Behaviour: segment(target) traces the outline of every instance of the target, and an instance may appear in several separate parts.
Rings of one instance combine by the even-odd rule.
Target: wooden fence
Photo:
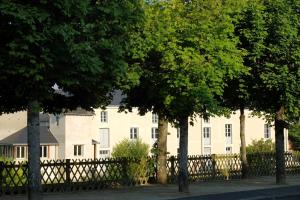
[[[156,183],[156,162],[155,158],[150,158],[143,160],[138,160],[131,158],[108,158],[110,159],[90,160],[51,160],[41,162],[42,187],[44,192],[81,190],[85,190],[137,185],[149,183]],[[218,155],[196,156],[189,156],[188,163],[189,178],[190,182],[217,180],[222,180],[237,179],[241,178],[241,163],[239,154],[231,155]],[[12,194],[25,193],[27,189],[28,166],[27,162],[0,162],[0,194]],[[249,176],[266,176],[275,174],[275,154],[271,153],[261,153],[257,154],[249,154],[247,157],[249,164]],[[300,174],[300,152],[285,153],[286,169],[286,174]],[[178,157],[169,157],[167,163],[168,183],[177,183],[178,167]]]

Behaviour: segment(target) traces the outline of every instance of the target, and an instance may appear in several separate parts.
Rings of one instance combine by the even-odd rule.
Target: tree
[[[158,120],[158,128],[159,134],[157,143],[158,149],[158,156],[157,163],[158,167],[157,174],[158,183],[165,184],[167,184],[167,144],[168,126],[168,122],[165,118],[164,116],[160,115],[159,119]]]
[[[247,70],[245,73],[227,82],[226,83],[221,101],[223,106],[227,108],[232,112],[239,110],[240,112],[240,131],[241,149],[240,149],[242,169],[242,178],[247,178],[248,174],[248,165],[246,148],[245,129],[245,116],[244,112],[246,108],[251,108],[251,104],[250,97],[251,93],[249,88],[252,86],[251,75]],[[229,8],[236,8],[235,10],[231,10],[231,13],[235,27],[235,34],[238,38],[241,34],[239,31],[239,27],[241,23],[248,23],[245,18],[246,13],[250,13],[251,15],[255,16],[256,8],[253,6],[251,11],[247,5],[248,1],[246,0],[244,1],[226,1]],[[247,55],[247,51],[246,51],[245,47],[240,44],[238,46],[243,56]]]
[[[244,70],[241,62],[240,51],[236,49],[237,40],[233,33],[234,29],[231,18],[228,12],[224,9],[224,5],[218,1],[187,1],[174,0],[170,1],[153,1],[150,5],[151,15],[147,17],[148,21],[145,30],[139,34],[136,40],[137,55],[141,56],[140,63],[140,85],[124,91],[128,95],[124,102],[125,106],[138,105],[140,110],[146,112],[150,110],[163,116],[170,122],[179,125],[180,129],[179,177],[179,192],[188,192],[188,174],[187,167],[188,131],[189,119],[193,119],[196,115],[205,116],[209,113],[214,114],[219,113],[219,107],[216,97],[222,95],[225,81],[234,77]]]
[[[130,32],[135,30],[136,25],[142,18],[141,1],[82,1],[78,2],[66,0],[56,1],[16,1],[2,0],[0,6],[0,113],[7,113],[22,110],[28,110],[28,139],[29,155],[28,159],[29,165],[29,199],[41,199],[41,192],[39,146],[39,111],[50,112],[60,112],[64,109],[74,109],[79,106],[90,111],[94,107],[105,106],[111,98],[109,94],[113,88],[118,87],[121,81],[131,77],[127,77],[127,64],[124,55],[128,48],[128,39]],[[57,86],[63,92],[57,92],[53,86]]]
[[[285,183],[284,139],[284,129],[289,122],[293,122],[299,118],[300,106],[300,91],[299,86],[300,82],[299,65],[299,24],[300,20],[298,11],[300,5],[298,1],[288,0],[257,0],[249,4],[249,10],[245,16],[245,20],[240,25],[239,29],[242,46],[249,52],[244,58],[244,62],[251,68],[250,72],[252,77],[253,88],[252,92],[253,96],[254,107],[256,111],[261,112],[269,119],[275,121],[276,158],[276,183]]]

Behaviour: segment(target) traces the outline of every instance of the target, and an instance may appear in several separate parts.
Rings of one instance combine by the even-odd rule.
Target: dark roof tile
[[[27,145],[27,127],[24,127],[24,128],[1,140],[0,141],[0,145]],[[58,142],[48,128],[49,127],[41,126],[40,129],[40,143],[41,145],[46,144],[51,145],[49,144],[56,145],[58,144]]]

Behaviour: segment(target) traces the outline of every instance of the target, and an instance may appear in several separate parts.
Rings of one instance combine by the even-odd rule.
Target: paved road
[[[176,198],[176,200],[276,200],[300,200],[300,185],[296,185],[298,186],[289,186],[277,188],[267,189],[253,190],[247,191],[233,192],[217,194],[208,195],[204,195],[189,197],[180,198]]]
[[[137,187],[132,187],[100,190],[82,191],[67,192],[45,193],[43,199],[46,200],[124,200],[168,200],[172,199],[183,200],[269,200],[273,199],[280,200],[300,200],[300,175],[295,176],[287,176],[287,185],[275,185],[275,177],[259,177],[242,180],[234,180],[209,182],[191,183],[190,186],[190,193],[178,193],[178,186],[170,184],[165,186],[157,185],[149,185]],[[0,200],[27,200],[26,195],[14,195],[12,196],[0,196]]]

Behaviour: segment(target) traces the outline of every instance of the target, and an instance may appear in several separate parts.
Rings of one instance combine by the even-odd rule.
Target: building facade
[[[158,116],[154,113],[148,113],[143,116],[138,115],[138,111],[135,107],[132,112],[127,113],[123,112],[118,112],[118,103],[109,105],[105,110],[99,109],[95,109],[93,113],[80,109],[59,115],[46,114],[47,117],[41,120],[41,159],[85,159],[104,158],[110,156],[114,146],[125,138],[134,140],[138,138],[151,146],[155,143],[158,137]],[[240,140],[239,111],[229,117],[212,117],[209,119],[195,118],[193,126],[189,125],[188,155],[240,153]],[[26,112],[17,112],[19,113],[4,115],[0,116],[0,155],[10,156],[16,159],[27,159],[27,147],[25,135],[27,135],[26,128]],[[267,139],[271,139],[275,142],[275,132],[274,127],[270,126],[261,118],[251,117],[249,111],[246,111],[246,145],[252,144],[252,140]],[[170,155],[177,155],[179,146],[179,129],[169,124],[168,131],[167,150]],[[285,135],[285,147],[287,151],[288,134],[286,130]]]
[[[17,113],[1,115],[0,118],[0,157],[12,158],[17,161],[28,160],[27,130],[27,112],[18,112]],[[58,142],[50,131],[49,126],[49,114],[40,114],[40,156],[41,160],[58,159]]]

